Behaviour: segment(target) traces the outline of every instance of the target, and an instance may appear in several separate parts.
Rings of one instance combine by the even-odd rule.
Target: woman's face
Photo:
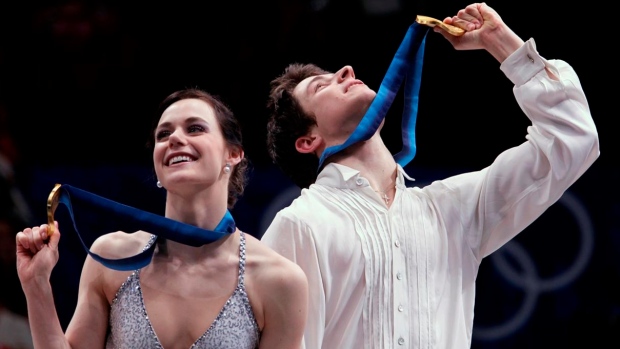
[[[168,191],[174,190],[188,184],[210,186],[222,179],[226,179],[222,181],[227,185],[227,179],[223,175],[222,169],[231,158],[213,109],[209,103],[199,99],[183,99],[169,106],[163,113],[154,134],[155,144],[153,154],[154,167],[158,179]]]

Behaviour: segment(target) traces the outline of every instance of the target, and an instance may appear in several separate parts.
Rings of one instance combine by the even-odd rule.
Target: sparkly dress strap
[[[241,231],[240,230],[240,234],[239,261],[238,287],[242,289],[245,289],[244,279],[245,271],[246,251],[245,246],[246,248],[246,244],[245,233]]]

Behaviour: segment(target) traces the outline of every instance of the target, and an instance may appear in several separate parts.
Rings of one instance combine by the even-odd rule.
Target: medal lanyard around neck
[[[319,160],[318,172],[322,168],[324,161],[331,156],[358,142],[367,140],[374,135],[387,113],[404,79],[405,80],[404,101],[404,109],[402,119],[402,133],[403,149],[394,156],[397,163],[404,167],[414,158],[416,152],[415,137],[415,128],[417,113],[425,42],[429,27],[414,22],[409,28],[386,73],[376,95],[364,116],[354,131],[343,144],[327,147]]]
[[[174,220],[119,203],[71,186],[57,184],[49,196],[47,206],[50,229],[54,228],[54,213],[57,207],[61,202],[68,209],[74,228],[84,248],[91,257],[108,268],[123,271],[129,271],[139,269],[149,264],[152,258],[155,242],[147,249],[133,256],[119,259],[108,259],[91,252],[78,231],[73,212],[72,199],[82,208],[96,211],[98,216],[114,220],[118,229],[130,233],[140,230],[146,231],[159,237],[196,247],[213,242],[227,235],[235,232],[236,226],[231,214],[228,210],[214,230],[208,230]]]

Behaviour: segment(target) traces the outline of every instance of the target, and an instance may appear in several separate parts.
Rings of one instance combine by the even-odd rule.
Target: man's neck
[[[368,180],[371,186],[377,190],[381,191],[395,181],[396,163],[393,156],[385,145],[379,134],[377,134],[368,140],[351,146],[339,154],[335,154],[334,158],[331,162],[340,164],[360,171],[360,174]]]

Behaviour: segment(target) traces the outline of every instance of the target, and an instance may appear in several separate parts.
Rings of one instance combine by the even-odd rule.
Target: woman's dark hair
[[[241,126],[229,107],[218,97],[198,88],[188,88],[176,91],[166,97],[159,105],[147,145],[152,150],[154,146],[154,132],[161,116],[166,109],[171,105],[181,100],[188,99],[199,99],[209,104],[213,109],[224,139],[228,146],[237,148],[243,150]],[[247,176],[248,160],[244,157],[232,170],[230,177],[228,188],[228,208],[231,209],[236,203],[238,199],[243,193],[247,180]]]

